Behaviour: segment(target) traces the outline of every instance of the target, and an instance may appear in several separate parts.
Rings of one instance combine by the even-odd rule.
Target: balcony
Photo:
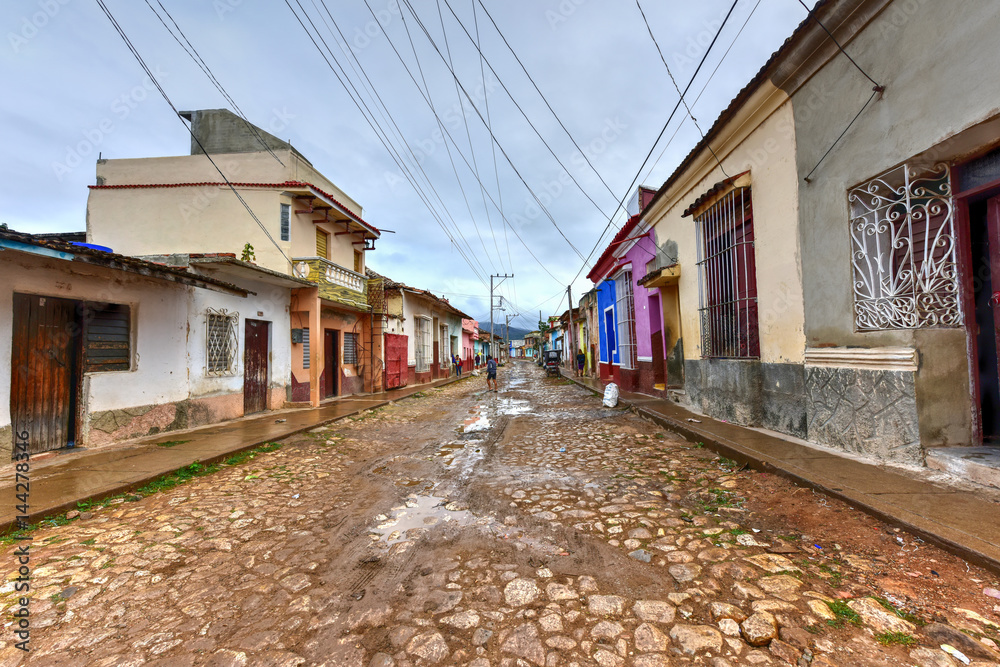
[[[317,284],[319,288],[319,294],[322,299],[337,302],[357,309],[370,310],[367,301],[368,279],[363,275],[347,269],[320,257],[292,258],[294,274],[298,277],[308,280]]]

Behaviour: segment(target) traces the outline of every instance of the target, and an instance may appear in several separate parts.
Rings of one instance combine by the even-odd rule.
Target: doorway
[[[326,329],[324,343],[324,366],[322,378],[322,391],[324,399],[338,396],[339,361],[340,357],[340,346],[339,331],[336,330]]]
[[[78,432],[82,345],[81,327],[77,301],[59,298],[15,293],[13,297],[13,317],[10,408],[12,428],[15,433],[28,432],[28,453],[39,453],[75,445]]]
[[[607,362],[610,368],[614,361],[614,355],[616,350],[615,329],[615,321],[613,307],[608,307],[604,312],[606,336],[606,346]]]
[[[993,297],[1000,285],[1000,196],[968,203],[969,232],[975,325],[971,334],[975,336],[976,356],[974,360],[977,376],[982,440],[984,445],[1000,445],[1000,366],[998,358],[998,343],[1000,339],[1000,297]]]
[[[245,319],[244,371],[244,414],[252,414],[266,410],[269,379],[269,369],[268,365],[269,351],[269,322],[257,320]]]

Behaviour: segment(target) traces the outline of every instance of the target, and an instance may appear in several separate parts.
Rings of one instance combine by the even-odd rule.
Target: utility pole
[[[575,368],[576,342],[574,335],[573,306],[571,287],[570,284],[567,288],[567,292],[569,311],[569,338],[570,346],[567,346],[567,357],[571,368]]]
[[[494,278],[500,278],[501,280],[495,285],[498,287],[505,280],[509,278],[514,278],[513,274],[509,275],[505,274],[502,275],[498,274],[495,275],[491,274],[490,279],[490,322],[491,326],[490,331],[491,335],[490,342],[490,350],[489,355],[497,359],[496,353],[494,349],[494,312],[495,308],[494,301]]]
[[[505,315],[505,329],[506,343],[504,348],[506,357],[509,358],[510,346],[509,323],[511,315]]]

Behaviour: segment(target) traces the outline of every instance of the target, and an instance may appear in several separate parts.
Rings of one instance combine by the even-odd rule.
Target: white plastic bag
[[[611,383],[606,386],[603,401],[603,405],[606,407],[613,408],[617,406],[619,397],[619,389],[615,383]]]

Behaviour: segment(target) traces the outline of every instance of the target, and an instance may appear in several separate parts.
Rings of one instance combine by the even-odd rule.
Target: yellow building
[[[251,125],[225,109],[184,112],[183,116],[191,122],[192,140],[191,155],[132,159],[98,160],[96,184],[91,189],[87,211],[87,241],[111,246],[124,255],[165,257],[175,253],[243,256],[244,249],[253,251],[253,261],[262,267],[312,281],[314,286],[293,291],[290,332],[292,339],[292,388],[287,400],[317,405],[329,398],[380,388],[382,374],[380,318],[373,318],[364,255],[380,236],[379,229],[363,220],[361,206],[340,190],[291,145]]]

